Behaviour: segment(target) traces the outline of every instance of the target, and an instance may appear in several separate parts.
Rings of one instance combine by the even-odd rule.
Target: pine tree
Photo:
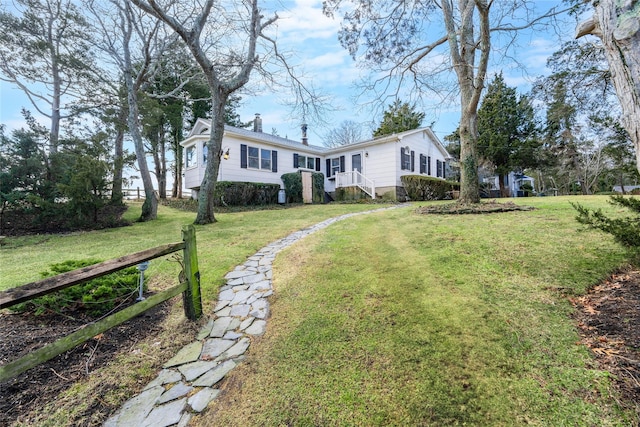
[[[499,183],[501,194],[507,196],[505,186],[504,177],[512,171],[535,166],[539,144],[536,135],[537,131],[534,119],[533,109],[528,98],[523,96],[518,97],[515,88],[507,87],[501,72],[494,79],[489,86],[478,113],[478,129],[479,133],[478,146],[480,155],[492,163],[499,178]]]
[[[409,130],[416,129],[420,127],[425,116],[425,113],[416,111],[416,106],[397,100],[394,103],[389,105],[388,109],[384,112],[382,120],[378,128],[374,131],[373,135],[374,137],[403,132]]]

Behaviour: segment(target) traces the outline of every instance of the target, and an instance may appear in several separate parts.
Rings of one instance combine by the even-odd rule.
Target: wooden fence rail
[[[178,251],[183,250],[184,269],[178,285],[154,295],[98,321],[87,325],[79,330],[7,364],[0,366],[0,382],[10,379],[80,344],[105,331],[124,322],[183,292],[184,309],[186,317],[192,320],[198,319],[202,314],[202,308],[200,286],[200,276],[197,257],[195,228],[191,225],[182,227],[183,242],[168,244],[90,266],[0,292],[0,309],[7,307],[93,279],[134,265]]]

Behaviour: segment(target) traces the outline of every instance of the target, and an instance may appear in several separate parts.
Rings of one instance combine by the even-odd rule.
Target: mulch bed
[[[518,205],[510,201],[502,203],[493,200],[491,201],[482,201],[481,203],[473,204],[462,204],[457,202],[439,205],[424,206],[416,208],[416,213],[421,214],[479,214],[496,213],[518,211],[530,211],[535,209],[534,207]]]
[[[586,295],[570,299],[576,309],[574,316],[581,336],[581,342],[591,349],[600,369],[613,373],[614,385],[619,389],[622,399],[619,403],[624,406],[635,410],[638,418],[636,421],[640,421],[640,270],[630,270],[617,273],[595,287]]]
[[[45,403],[56,401],[60,394],[82,378],[90,375],[93,370],[104,366],[120,352],[130,350],[139,341],[161,330],[162,320],[170,313],[171,302],[165,302],[137,317],[111,329],[39,366],[27,371],[15,378],[0,384],[0,426],[7,426],[29,414],[33,409],[45,407]],[[74,312],[63,315],[52,313],[36,316],[29,313],[16,314],[4,309],[0,314],[0,364],[4,364],[73,332],[92,319],[82,312]],[[87,411],[109,414],[118,409],[110,407],[106,402],[98,400]]]

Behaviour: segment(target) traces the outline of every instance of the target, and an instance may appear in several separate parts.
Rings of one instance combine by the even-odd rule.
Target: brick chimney
[[[301,128],[302,132],[302,142],[304,145],[308,145],[307,130],[307,124],[302,124]]]
[[[255,116],[253,123],[253,131],[256,132],[262,132],[262,120],[260,116],[260,113],[256,113]]]

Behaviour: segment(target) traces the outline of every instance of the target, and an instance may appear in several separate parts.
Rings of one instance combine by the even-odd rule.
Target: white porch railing
[[[351,171],[349,172],[342,172],[336,174],[336,188],[345,187],[357,186],[374,199],[376,198],[375,193],[375,182],[367,178],[358,171]]]

